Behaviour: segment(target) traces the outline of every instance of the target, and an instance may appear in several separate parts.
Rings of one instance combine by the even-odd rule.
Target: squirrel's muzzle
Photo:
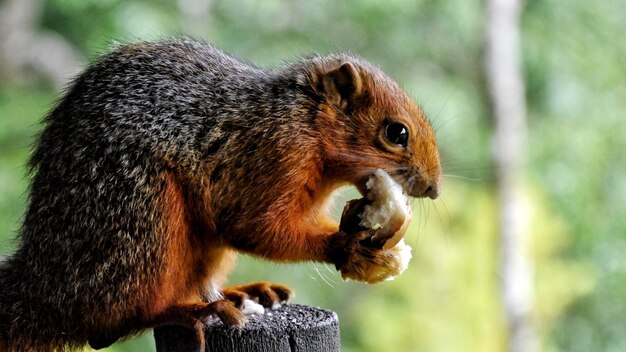
[[[427,198],[436,199],[440,195],[442,186],[442,182],[441,178],[436,179],[438,180],[427,182],[418,182],[413,185],[412,189],[409,190],[409,195],[413,197],[424,198],[429,197]]]

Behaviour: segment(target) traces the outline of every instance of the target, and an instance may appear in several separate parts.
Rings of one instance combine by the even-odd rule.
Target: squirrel
[[[440,194],[442,178],[435,133],[423,110],[391,79],[368,61],[349,54],[313,55],[273,68],[259,68],[197,41],[178,39],[154,43],[121,44],[94,62],[77,77],[46,118],[28,165],[32,178],[16,251],[0,264],[0,351],[54,351],[77,350],[88,343],[97,350],[143,330],[164,325],[181,325],[195,330],[200,352],[204,350],[203,328],[208,319],[218,317],[225,325],[240,326],[247,321],[241,310],[243,299],[252,299],[267,307],[289,299],[293,291],[282,285],[264,282],[223,288],[239,252],[281,262],[313,261],[330,263],[343,270],[358,269],[368,265],[385,265],[385,251],[380,248],[364,248],[367,231],[345,232],[326,214],[333,190],[350,183],[364,193],[368,177],[378,168],[387,171],[411,196],[436,198]]]

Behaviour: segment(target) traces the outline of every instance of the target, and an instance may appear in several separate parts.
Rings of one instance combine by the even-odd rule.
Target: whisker
[[[449,210],[444,199],[442,198],[437,199],[440,200],[447,217],[449,224],[451,218]],[[445,241],[447,247],[448,247],[450,243],[450,237],[442,223],[442,225],[443,234]],[[433,202],[433,204],[437,209],[435,202]]]
[[[424,211],[426,214],[423,221],[424,221],[423,227],[425,232],[426,232],[426,227],[430,212],[430,208],[425,201],[424,198],[420,198],[420,200],[424,208]]]
[[[433,201],[432,204],[434,207],[440,222],[441,227],[442,231],[444,234],[445,237],[446,231],[443,219],[437,206],[435,201]],[[449,219],[448,220],[449,222]]]
[[[496,169],[498,168],[489,166],[490,167],[484,166],[486,167],[480,167],[476,166],[478,167],[443,167],[443,169],[447,172],[471,171],[485,171],[498,170]]]
[[[437,206],[435,201],[432,202],[434,209],[435,207],[435,211],[437,214],[441,224],[443,225],[443,220]]]
[[[449,210],[445,201],[443,198],[440,198],[437,200],[441,201],[442,204],[446,213],[447,218],[450,220],[451,217],[450,214]]]
[[[479,160],[470,160],[462,158],[448,158],[442,157],[441,160],[441,164],[448,167],[451,166],[457,166],[476,165],[480,165],[485,164],[485,161],[481,159]]]
[[[323,263],[324,267],[328,270],[327,271],[333,275],[335,274],[335,271],[332,271],[328,265],[326,264],[328,263]]]
[[[439,133],[439,130],[445,126],[445,125],[454,120],[454,118],[449,118],[442,123],[435,127],[434,126],[435,133]]]
[[[322,280],[329,286],[334,288],[334,286],[329,282],[326,277],[322,275],[317,265],[315,264],[314,263],[314,267],[317,273]]]
[[[441,115],[441,113],[447,105],[455,92],[453,91],[452,91],[445,100],[443,104],[442,103],[436,112],[435,112],[434,116],[429,118],[431,125],[432,125],[436,127],[434,127],[435,131],[438,131],[441,126],[441,125],[437,126],[435,126],[437,122],[438,122],[438,120]]]
[[[417,179],[417,175],[413,175],[409,180],[408,189],[411,190],[412,190],[414,186]]]
[[[474,182],[482,181],[481,180],[480,178],[475,178],[458,175],[450,174],[443,174],[443,177],[452,178],[456,178]]]
[[[306,266],[306,268],[307,276],[311,279],[316,282],[318,282],[318,278],[314,276],[311,272],[311,268],[310,266]]]
[[[327,280],[324,280],[332,287],[334,287],[332,283],[332,278],[329,278],[328,274],[324,272],[321,272],[323,277]],[[328,269],[327,266],[326,268]]]
[[[395,168],[388,169],[388,173],[399,173],[404,172],[410,169],[408,168],[410,167],[393,167]]]
[[[419,211],[419,216],[417,220],[417,235],[418,241],[421,236],[422,230],[422,220],[421,220],[424,215],[423,202],[422,204],[421,199],[416,199],[419,205],[418,207]]]

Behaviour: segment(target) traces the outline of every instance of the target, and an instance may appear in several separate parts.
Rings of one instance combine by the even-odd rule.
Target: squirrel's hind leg
[[[222,290],[222,293],[225,299],[232,301],[236,307],[243,308],[245,299],[248,299],[260,304],[266,308],[274,308],[283,303],[285,303],[294,296],[293,291],[286,286],[267,282],[256,282],[250,284],[228,287]]]
[[[232,326],[243,326],[247,320],[245,316],[230,300],[223,299],[209,303],[189,304],[173,306],[167,309],[158,315],[149,323],[149,327],[156,327],[170,325],[175,325],[187,327],[195,331],[197,341],[199,347],[198,352],[205,352],[204,343],[205,345],[204,330],[205,324],[209,322],[212,317],[218,317],[225,325]]]
[[[235,306],[231,300],[223,299],[214,302],[208,303],[189,304],[173,306],[160,313],[155,317],[145,324],[144,328],[151,328],[170,325],[183,326],[194,330],[198,344],[200,352],[204,352],[204,330],[205,324],[209,322],[211,318],[216,317],[220,319],[225,325],[232,326],[241,326],[245,324],[247,320],[244,314]],[[129,332],[109,331],[105,333],[89,336],[88,341],[89,345],[96,350],[108,347],[114,343],[120,338],[127,335]]]

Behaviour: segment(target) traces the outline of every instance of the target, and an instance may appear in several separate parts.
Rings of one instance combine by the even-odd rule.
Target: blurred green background
[[[259,65],[277,65],[283,60],[317,52],[350,51],[377,63],[422,105],[437,129],[446,178],[441,199],[414,202],[414,220],[407,236],[414,257],[408,270],[394,281],[372,286],[342,281],[333,268],[318,264],[280,265],[243,257],[232,279],[233,284],[262,279],[289,284],[298,292],[294,302],[321,306],[339,312],[343,351],[505,351],[506,335],[500,297],[496,196],[490,150],[492,127],[483,71],[485,8],[483,1],[419,0],[358,1],[220,0],[49,0],[0,0],[0,254],[9,254],[15,247],[14,238],[24,209],[28,182],[25,165],[42,117],[53,105],[69,75],[107,50],[113,41],[155,40],[185,34],[202,39]],[[522,18],[522,50],[528,109],[528,150],[525,165],[524,204],[531,216],[529,252],[535,266],[533,319],[544,351],[626,351],[626,94],[626,1],[568,1],[528,0]],[[141,351],[154,349],[150,332],[112,347],[106,351]],[[345,200],[356,195],[350,190],[337,200],[337,213]]]

